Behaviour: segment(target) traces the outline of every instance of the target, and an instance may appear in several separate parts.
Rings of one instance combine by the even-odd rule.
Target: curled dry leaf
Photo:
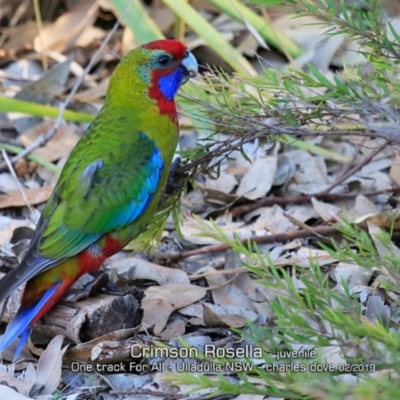
[[[369,199],[364,196],[360,195],[356,197],[354,207],[349,211],[348,215],[350,220],[354,220],[360,218],[364,216],[373,214],[377,214],[381,211],[380,207],[375,204]]]
[[[275,205],[271,207],[262,207],[258,209],[244,215],[244,221],[252,221],[254,217],[258,216],[257,220],[250,225],[254,229],[264,229],[273,234],[282,233],[291,230],[295,229],[295,225],[285,216],[282,207]]]
[[[208,189],[213,189],[220,192],[228,194],[232,192],[233,188],[234,189],[238,182],[234,175],[226,172],[227,171],[222,171],[218,177],[217,179],[213,179],[210,177],[206,177],[206,180],[203,186],[204,186]]]
[[[40,79],[36,80],[25,87],[14,96],[18,99],[43,103],[53,100],[55,96],[61,94],[67,81],[72,61],[75,54],[71,54],[66,60],[52,68],[52,69],[44,74]]]
[[[129,257],[121,259],[113,260],[111,262],[112,269],[114,268],[119,279],[130,282],[140,280],[151,280],[157,282],[160,286],[173,283],[185,283],[190,284],[190,280],[185,272],[177,269],[173,269],[165,267],[134,257]]]
[[[316,199],[317,198],[312,198],[311,200],[315,210],[323,221],[328,222],[337,221],[338,217],[339,219],[343,211],[340,208],[331,204],[325,203]]]
[[[9,241],[12,236],[13,232],[16,228],[23,227],[28,227],[34,230],[35,226],[31,221],[27,220],[14,219],[4,216],[0,216],[0,246],[4,249],[10,247]]]
[[[400,256],[400,250],[395,244],[391,242],[389,247],[388,247],[384,245],[378,240],[379,236],[383,233],[381,229],[378,226],[371,222],[367,222],[368,224],[368,230],[371,236],[375,246],[378,252],[380,257],[383,259],[387,256]]]
[[[273,186],[275,186],[286,185],[294,175],[296,168],[292,160],[284,155],[279,155],[278,157],[277,168],[274,178],[273,182]]]
[[[10,191],[5,194],[0,194],[0,209],[12,207],[26,207],[28,202],[29,205],[37,205],[46,202],[49,198],[54,188],[54,187],[45,186],[41,188],[28,189],[24,189],[24,193],[26,197],[27,201],[25,199],[20,191]]]
[[[343,291],[342,281],[344,281],[349,288],[352,289],[356,286],[367,286],[372,276],[372,270],[367,269],[362,267],[358,265],[348,263],[340,262],[335,268],[332,274],[332,278],[337,282],[337,289]]]
[[[0,397],[1,399],[24,400],[32,400],[32,399],[16,392],[16,391],[9,387],[3,384],[0,384]]]
[[[391,179],[398,185],[400,185],[400,153],[397,149],[395,152],[395,157],[390,168],[390,170],[389,174]]]
[[[96,0],[84,0],[76,3],[75,7],[71,11],[64,13],[53,23],[41,30],[41,33],[34,40],[34,48],[39,53],[47,49],[50,49],[62,52],[74,46],[78,38],[94,23],[98,7]]]
[[[36,381],[36,375],[34,371],[32,372],[32,364],[28,364],[30,365],[27,376],[24,374],[17,378],[14,374],[14,365],[6,367],[0,364],[0,399],[18,399],[17,394],[21,394],[21,398],[26,398],[23,396],[28,396],[34,385]],[[16,397],[11,394],[8,396],[2,396],[2,392],[7,393],[7,389],[1,389],[8,387]]]
[[[230,305],[216,305],[208,303],[204,303],[203,306],[203,314],[204,322],[206,326],[226,326],[236,328],[243,327],[247,325],[247,321],[256,322],[258,315],[254,312],[243,307],[234,306]]]
[[[231,305],[240,307],[244,307],[249,309],[255,311],[255,308],[251,300],[247,297],[243,291],[232,282],[230,281],[233,276],[229,274],[228,278],[223,275],[219,274],[212,274],[218,272],[213,268],[209,267],[201,271],[201,273],[206,273],[206,279],[211,289],[214,304],[219,305]]]
[[[41,356],[38,362],[37,371],[37,380],[36,384],[41,387],[40,394],[43,395],[55,392],[60,382],[62,367],[62,358],[68,346],[62,347],[64,337],[62,335],[58,335],[52,339],[46,349]]]
[[[46,145],[35,150],[33,154],[52,162],[61,159],[64,155],[69,154],[72,149],[76,144],[78,142],[79,138],[74,127],[64,125],[57,129],[55,134],[46,144]],[[26,131],[20,138],[21,143],[26,147],[28,147],[40,137],[45,134],[54,126],[55,122],[49,120],[41,123]]]
[[[206,295],[206,289],[195,285],[174,283],[159,287],[150,287],[146,292],[143,302],[144,315],[142,324],[143,323],[144,328],[153,327],[154,334],[158,335],[162,332],[166,325],[170,314],[174,311],[192,304],[201,299]]]
[[[98,344],[102,342],[113,342],[119,343],[123,340],[133,335],[139,328],[131,328],[129,329],[124,329],[111,332],[96,338],[88,342],[78,344],[74,348],[70,348],[65,354],[64,359],[65,362],[70,363],[73,361],[81,361],[86,363],[91,361],[93,358],[92,349]],[[118,361],[121,357],[122,351],[126,346],[122,344],[119,353],[112,353],[118,356]],[[95,361],[99,361],[106,357],[103,355],[99,355],[98,359]],[[110,362],[115,361],[109,357],[106,359]],[[127,357],[130,353],[130,345],[127,353]]]
[[[243,196],[250,200],[254,200],[264,196],[269,192],[273,184],[277,167],[277,157],[273,156],[269,156],[265,157],[260,157],[253,162],[248,170],[241,180],[236,195],[239,196]]]
[[[400,229],[400,208],[396,208],[398,209],[394,209],[376,214],[369,215],[359,218],[354,222],[362,226],[366,226],[367,223],[371,223],[382,229],[388,230],[392,228],[397,231]]]
[[[372,295],[368,297],[366,312],[366,317],[373,322],[377,322],[380,321],[384,323],[388,323],[390,316],[390,311],[389,306],[385,305],[383,300],[380,296],[376,295]]]

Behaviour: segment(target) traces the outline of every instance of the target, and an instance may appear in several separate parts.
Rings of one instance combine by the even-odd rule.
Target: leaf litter
[[[361,144],[358,137],[350,137],[347,143],[321,136],[318,145],[348,160],[348,164],[335,158],[287,145],[275,152],[255,140],[221,162],[219,175],[205,174],[182,200],[185,210],[180,237],[173,228],[165,231],[164,241],[172,238],[181,252],[221,244],[221,233],[227,241],[252,239],[285,234],[290,235],[268,244],[259,243],[259,250],[269,254],[275,266],[288,272],[299,294],[305,287],[292,268],[312,268],[316,262],[325,271],[337,291],[349,290],[361,299],[363,316],[371,322],[378,320],[395,323],[394,305],[398,303],[397,291],[384,292],[386,283],[397,278],[383,274],[374,281],[375,289],[371,285],[375,274],[372,269],[349,262],[339,262],[310,239],[296,238],[296,233],[305,227],[312,231],[315,227],[347,218],[368,230],[381,257],[400,252],[392,242],[390,249],[381,245],[377,237],[391,226],[398,227],[398,212],[389,203],[390,195],[384,192],[398,184],[399,151],[388,148],[364,165],[363,161],[373,149],[383,144],[377,138]],[[162,260],[173,260],[167,265],[156,264],[156,257],[142,253],[133,257],[127,251],[109,261],[105,269],[120,287],[139,286],[146,292],[142,304],[144,313],[141,326],[136,329],[117,330],[92,340],[63,347],[63,336],[55,336],[37,360],[24,349],[27,362],[22,363],[23,373],[15,372],[15,364],[0,364],[0,398],[27,399],[47,399],[55,392],[63,380],[65,398],[70,400],[78,396],[67,387],[84,394],[86,383],[77,388],[71,383],[84,374],[67,375],[61,367],[77,360],[88,364],[115,363],[132,359],[131,347],[144,348],[160,342],[176,348],[195,347],[203,352],[207,343],[222,348],[238,348],[249,343],[230,328],[248,329],[249,322],[266,327],[275,316],[270,302],[289,294],[288,288],[271,288],[260,283],[244,265],[254,265],[253,257],[228,250],[184,259],[163,253]],[[330,80],[332,75],[327,67],[366,63],[355,41],[342,35],[321,40],[323,32],[317,25],[305,25],[301,18],[282,17],[274,20],[275,27],[296,41],[306,52],[304,58],[293,62],[297,67],[309,61]],[[105,30],[94,26],[99,10],[97,2],[85,1],[73,6],[60,16],[55,16],[30,43],[39,55],[44,48],[61,54],[82,45],[90,58],[93,43],[105,36]],[[70,84],[69,73],[73,57],[69,57],[49,72],[44,72],[36,61],[20,60],[0,69],[3,86],[17,98],[53,103]],[[104,397],[114,399],[113,392],[142,393],[149,398],[158,398],[164,393],[185,394],[188,387],[174,388],[163,380],[164,372],[141,373],[139,364],[155,364],[160,361],[157,357],[141,357],[134,374],[100,374],[103,381],[94,373],[92,378]],[[8,268],[10,260],[17,264],[15,250],[10,240],[16,227],[34,228],[23,197],[9,173],[0,174],[0,227],[1,267]],[[55,136],[34,154],[49,162],[65,159],[85,127],[67,123],[59,128]],[[107,54],[76,96],[76,101],[99,100],[104,96],[112,64],[118,59]],[[29,205],[41,207],[50,196],[55,174],[41,174],[35,167],[21,181]],[[16,131],[14,141],[26,147],[51,128],[53,122],[34,118],[21,125],[15,115],[7,114]],[[214,18],[207,3],[203,2],[209,20],[232,39],[239,33],[249,33],[247,28],[223,16]],[[346,363],[342,346],[338,343],[331,346],[318,347],[319,357],[329,364]],[[253,203],[268,197],[276,197],[288,201],[233,215],[234,207]],[[173,14],[165,19],[165,6],[150,6],[150,13],[166,33],[173,27]],[[242,35],[235,46],[249,57],[257,49],[256,40]],[[113,52],[123,45],[125,51],[134,46],[134,40],[125,37],[124,43],[114,39],[110,45]],[[161,356],[163,364],[176,371],[181,360]],[[241,394],[235,398],[242,400],[275,399],[271,396]],[[352,192],[354,187],[361,192],[382,192],[371,196],[339,197]],[[339,182],[351,162],[361,168]],[[8,45],[19,51],[22,47],[11,31]],[[187,41],[199,47],[205,43],[190,34]],[[321,195],[327,190],[338,198],[327,202]],[[293,198],[309,196],[307,203],[297,205]],[[203,65],[211,59],[210,52],[202,50]],[[217,66],[226,66],[213,54],[212,63]],[[189,362],[197,365],[208,362],[188,357]],[[213,393],[211,389],[195,394],[198,398]],[[304,314],[304,317],[316,328],[319,323]],[[225,373],[226,378],[239,383],[237,377]],[[266,56],[266,63],[276,55],[271,51]]]

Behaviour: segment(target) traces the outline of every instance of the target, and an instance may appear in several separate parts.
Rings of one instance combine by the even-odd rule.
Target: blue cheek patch
[[[184,77],[183,67],[178,67],[174,72],[159,79],[159,89],[167,99],[171,101],[174,97],[181,84]]]

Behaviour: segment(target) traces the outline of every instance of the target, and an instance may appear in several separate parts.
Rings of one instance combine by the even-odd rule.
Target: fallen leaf
[[[253,322],[257,320],[257,313],[242,307],[227,305],[222,306],[208,303],[204,303],[203,306],[203,312],[204,322],[206,326],[225,326],[237,328],[242,327],[247,325],[247,321],[249,320]]]
[[[174,283],[159,287],[151,287],[147,290],[142,304],[144,312],[142,324],[145,328],[152,327],[155,335],[158,335],[162,332],[166,325],[170,314],[174,311],[192,304],[201,299],[206,295],[206,289],[195,285]]]
[[[2,384],[0,384],[0,397],[1,399],[24,400],[31,400],[31,398],[18,393],[14,390],[9,387]]]
[[[27,199],[29,205],[37,205],[46,202],[49,198],[53,191],[54,187],[45,186],[37,189],[24,189],[24,193]],[[0,209],[11,207],[21,207],[28,206],[20,191],[10,191],[5,194],[0,194]]]
[[[69,154],[79,140],[79,136],[76,134],[76,130],[71,126],[64,125],[58,128],[54,136],[47,142],[45,146],[34,150],[32,154],[36,155],[48,161],[52,162],[61,159],[64,155]],[[40,137],[48,132],[54,125],[56,121],[48,120],[33,127],[20,136],[21,143],[26,147],[28,147]]]
[[[37,385],[43,388],[39,391],[41,395],[51,394],[56,391],[61,379],[62,365],[62,358],[68,346],[62,347],[64,336],[60,335],[56,335],[50,342],[38,361],[37,372]]]
[[[237,196],[243,196],[250,200],[254,200],[264,196],[269,192],[273,184],[277,167],[277,157],[273,156],[266,157],[260,157],[253,162],[247,172],[241,180],[236,193]]]
[[[116,271],[118,278],[129,282],[145,279],[155,281],[161,286],[173,283],[185,283],[190,284],[190,281],[186,273],[186,272],[176,269],[169,268],[157,265],[135,257],[130,257],[126,258],[111,261],[111,265]]]
[[[62,13],[60,17],[53,23],[43,28],[40,34],[34,40],[34,49],[39,53],[47,49],[50,49],[62,52],[70,48],[75,45],[77,40],[87,29],[91,27],[95,20],[98,8],[97,2],[93,0],[84,0],[76,3],[73,9],[70,11]]]

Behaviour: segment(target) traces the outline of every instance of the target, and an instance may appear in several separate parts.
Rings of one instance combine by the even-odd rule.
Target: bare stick
[[[26,205],[29,209],[32,215],[35,211],[29,202],[29,201],[20,182],[19,181],[14,169],[8,156],[5,150],[3,148],[2,150],[2,154],[6,164],[8,166],[9,170],[15,181],[23,199]]]
[[[235,217],[240,215],[257,209],[264,206],[283,205],[294,204],[298,205],[310,202],[313,197],[319,200],[331,201],[351,199],[360,195],[368,197],[371,196],[388,193],[395,193],[400,192],[400,186],[395,186],[397,187],[387,189],[365,192],[356,192],[339,194],[323,193],[312,195],[305,195],[293,197],[268,197],[260,199],[253,203],[243,205],[232,208],[229,212]]]

